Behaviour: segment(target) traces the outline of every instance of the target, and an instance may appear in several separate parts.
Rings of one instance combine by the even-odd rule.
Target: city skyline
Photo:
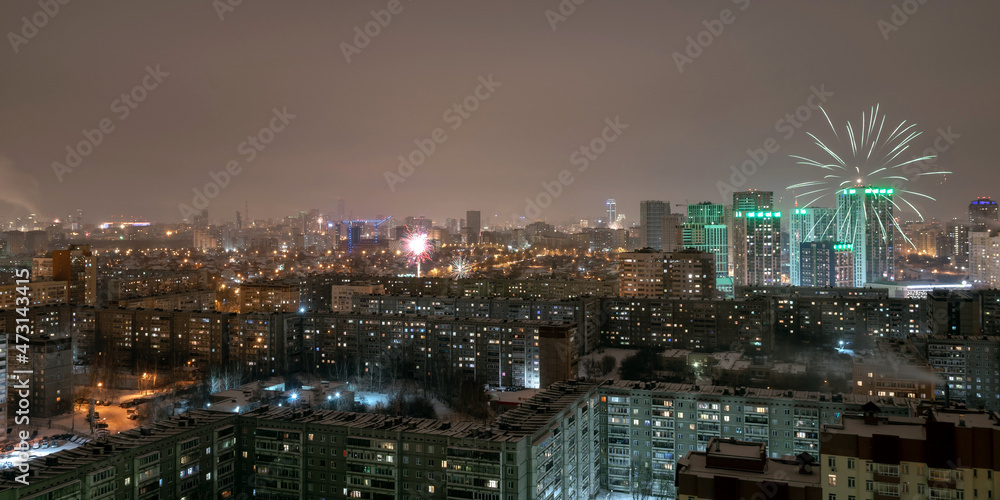
[[[1000,173],[992,167],[999,67],[987,55],[1000,44],[1000,2],[730,0],[699,2],[565,0],[481,2],[454,0],[112,2],[17,0],[0,4],[6,31],[0,86],[0,332],[0,500],[223,499],[701,500],[761,496],[810,500],[994,498],[1000,491],[1000,294]]]
[[[352,212],[363,215],[418,213],[440,220],[474,209],[509,222],[550,186],[551,201],[535,219],[597,218],[609,197],[635,222],[640,200],[668,200],[674,203],[721,202],[720,182],[738,189],[774,190],[778,210],[792,208],[793,193],[781,189],[797,167],[789,156],[813,149],[806,132],[826,129],[825,119],[811,105],[820,104],[837,119],[859,120],[861,112],[878,103],[886,116],[915,122],[924,135],[914,141],[915,151],[939,147],[937,165],[956,174],[919,182],[939,202],[921,201],[920,210],[943,219],[961,216],[960,206],[985,193],[982,186],[1000,180],[990,167],[991,152],[985,135],[999,104],[989,91],[999,69],[968,56],[970,48],[996,46],[998,35],[984,24],[1000,13],[1000,6],[985,1],[952,6],[921,5],[911,14],[896,14],[892,4],[802,5],[790,2],[762,4],[740,1],[688,6],[637,3],[627,11],[590,3],[560,14],[560,4],[511,3],[483,6],[402,3],[374,38],[357,35],[385,5],[335,6],[305,3],[300,10],[249,4],[221,9],[212,5],[162,5],[147,9],[65,5],[42,27],[30,23],[40,8],[35,1],[3,5],[10,47],[0,57],[9,71],[0,159],[5,188],[0,213],[6,220],[30,212],[59,218],[80,208],[99,221],[123,213],[150,220],[177,222],[209,183],[223,184],[207,206],[216,218],[231,218],[248,203],[253,214],[275,217],[309,207],[336,214],[338,196],[347,199]],[[93,149],[73,167],[66,151],[88,138]],[[398,161],[416,151],[412,173]],[[159,32],[185,28],[186,37],[162,36]],[[731,23],[716,24],[723,9],[730,10]],[[435,57],[459,47],[467,51],[448,58]],[[603,151],[590,157],[579,148],[592,146]],[[238,164],[225,183],[221,180],[233,160]],[[756,37],[761,32],[783,33],[782,37]],[[564,169],[574,176],[561,182]]]

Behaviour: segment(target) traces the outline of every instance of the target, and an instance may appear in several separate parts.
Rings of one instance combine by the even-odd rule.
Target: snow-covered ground
[[[355,393],[355,401],[364,404],[369,410],[374,409],[377,405],[381,404],[384,406],[388,405],[389,398],[389,394],[365,391],[360,391]]]

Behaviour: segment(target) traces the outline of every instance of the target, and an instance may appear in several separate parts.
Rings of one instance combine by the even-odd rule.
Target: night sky
[[[0,214],[7,220],[31,211],[59,218],[81,207],[91,223],[119,214],[166,222],[181,220],[180,204],[194,205],[194,195],[229,165],[238,172],[207,204],[212,222],[225,222],[248,201],[251,218],[279,217],[314,207],[332,214],[341,196],[355,217],[424,215],[440,220],[481,209],[484,225],[525,214],[526,198],[537,199],[545,181],[558,195],[538,217],[554,222],[602,216],[606,198],[616,198],[619,210],[637,222],[639,200],[662,199],[677,203],[721,200],[717,182],[730,182],[731,169],[771,138],[778,149],[739,187],[773,190],[786,208],[792,200],[786,185],[815,178],[817,172],[794,164],[787,154],[818,155],[805,131],[835,141],[824,118],[816,111],[797,129],[777,122],[806,103],[814,88],[827,91],[823,105],[838,128],[878,103],[890,122],[913,121],[925,135],[914,141],[915,153],[932,146],[940,128],[954,133],[937,166],[955,173],[944,178],[927,177],[912,186],[939,199],[918,205],[928,214],[947,218],[964,215],[969,200],[978,195],[1000,196],[1000,170],[996,165],[1000,30],[1000,1],[856,1],[822,2],[741,0],[699,1],[493,1],[301,1],[221,0],[67,2],[54,15],[44,14],[38,0],[11,0],[0,3],[6,46],[0,48]],[[52,167],[103,123],[108,131],[76,168]],[[408,177],[387,181],[386,172],[398,174],[399,157],[420,148],[435,148]],[[578,149],[603,136],[615,139],[583,166]],[[373,9],[384,24],[366,46],[354,28],[375,32]],[[272,124],[281,131],[263,131],[263,150],[240,144]],[[129,105],[120,99],[124,92],[145,98]],[[688,40],[709,42],[697,52]],[[555,189],[562,170],[565,184]]]

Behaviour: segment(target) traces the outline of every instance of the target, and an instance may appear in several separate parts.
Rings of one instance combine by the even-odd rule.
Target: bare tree
[[[212,367],[209,373],[208,383],[210,393],[215,393],[240,387],[248,377],[248,373],[242,365],[237,363],[232,363],[222,367]]]
[[[633,461],[630,467],[630,481],[631,497],[636,500],[660,500],[675,499],[675,494],[673,485],[665,474],[654,472],[650,463],[646,462]]]

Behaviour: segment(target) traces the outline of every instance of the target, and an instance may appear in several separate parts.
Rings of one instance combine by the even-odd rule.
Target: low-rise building
[[[693,451],[678,462],[677,483],[677,498],[688,500],[707,500],[765,498],[807,500],[824,500],[818,468],[813,465],[815,458],[805,452],[794,460],[782,460],[768,458],[765,444],[731,439],[712,438],[705,451]]]
[[[935,372],[911,341],[904,339],[878,339],[870,355],[858,356],[853,359],[853,376],[852,393],[878,396],[901,397],[931,400],[935,398],[935,384],[938,379]]]
[[[1000,410],[1000,336],[931,335],[927,339],[927,359],[938,377],[935,394],[938,399],[946,398],[967,404],[970,408],[983,408],[994,411]]]

